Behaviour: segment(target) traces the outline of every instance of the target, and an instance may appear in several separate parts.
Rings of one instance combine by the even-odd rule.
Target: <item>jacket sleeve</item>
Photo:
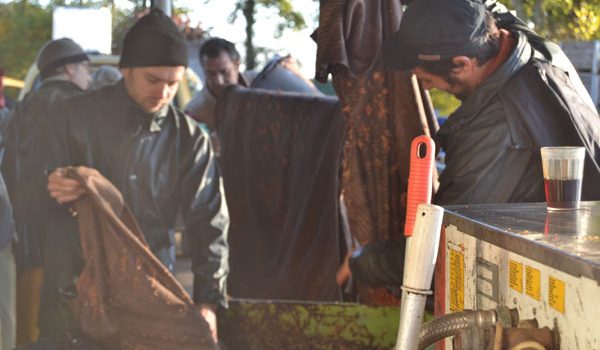
[[[194,274],[194,303],[200,303],[219,304],[227,307],[226,292],[226,278],[229,272],[227,235],[229,224],[229,216],[226,204],[222,181],[215,156],[210,143],[208,135],[195,126],[195,133],[191,155],[185,157],[188,163],[184,172],[181,184],[182,212],[192,248],[192,270]]]
[[[15,129],[14,122],[21,110],[20,105],[17,105],[14,110],[10,111],[6,109],[0,110],[0,160],[2,175],[6,184],[9,189],[9,192],[13,190],[12,186],[16,178],[16,166],[14,163],[14,158],[8,155],[13,151],[15,142],[14,138],[16,134],[14,130]]]
[[[80,164],[71,158],[71,152],[68,146],[69,135],[74,132],[68,122],[68,114],[72,112],[68,109],[68,105],[64,103],[60,103],[51,109],[43,121],[40,127],[36,128],[32,137],[35,141],[27,146],[30,154],[40,154],[37,160],[40,164],[36,169],[33,181],[36,185],[31,187],[32,191],[27,195],[31,199],[27,200],[32,203],[36,203],[41,220],[45,222],[57,222],[63,220],[73,221],[73,217],[69,213],[66,206],[62,206],[54,199],[50,195],[47,188],[47,175],[54,169],[61,167]]]

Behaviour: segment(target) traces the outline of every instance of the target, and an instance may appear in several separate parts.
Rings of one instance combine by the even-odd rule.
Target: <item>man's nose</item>
[[[219,74],[214,77],[214,81],[215,85],[220,86],[226,85],[225,84],[225,77],[223,75]]]
[[[167,99],[169,96],[169,88],[168,84],[162,84],[161,87],[160,95],[162,99]]]

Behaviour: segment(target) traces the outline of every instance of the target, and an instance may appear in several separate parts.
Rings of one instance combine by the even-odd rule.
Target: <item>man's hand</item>
[[[217,324],[216,309],[216,305],[206,304],[200,304],[199,309],[201,314],[208,324],[212,336],[215,343],[218,343]]]
[[[66,177],[62,169],[56,169],[48,177],[48,184],[47,188],[53,198],[57,200],[58,203],[63,204],[72,202],[78,199],[85,191],[78,180],[72,179]]]
[[[348,251],[342,264],[338,269],[336,273],[336,283],[340,286],[341,286],[352,276],[351,271],[349,265],[349,261],[351,254],[352,256],[353,251]]]

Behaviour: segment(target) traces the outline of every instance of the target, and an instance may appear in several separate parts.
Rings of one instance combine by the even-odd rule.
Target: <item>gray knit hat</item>
[[[75,63],[89,60],[88,56],[79,45],[69,38],[62,38],[47,42],[39,51],[37,61],[37,65],[42,79],[44,79],[55,70],[60,67],[70,63]]]

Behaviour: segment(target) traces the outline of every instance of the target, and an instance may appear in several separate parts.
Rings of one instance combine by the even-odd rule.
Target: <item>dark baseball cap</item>
[[[406,70],[411,69],[425,61],[438,61],[450,59],[456,56],[468,56],[475,53],[480,44],[485,40],[486,26],[486,10],[481,0],[414,0],[407,7],[402,17],[399,30],[384,43],[384,61],[387,66],[394,69]]]
[[[89,61],[89,57],[79,44],[68,38],[62,38],[47,42],[40,50],[37,57],[37,64],[41,77],[45,79],[52,71],[67,64]]]

